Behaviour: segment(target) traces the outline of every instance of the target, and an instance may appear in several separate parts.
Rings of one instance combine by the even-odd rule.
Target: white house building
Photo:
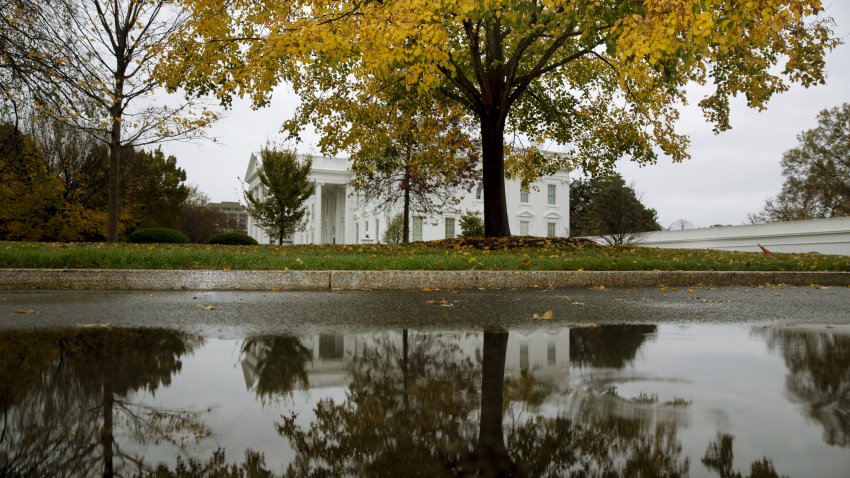
[[[366,202],[349,184],[353,177],[349,159],[313,156],[311,179],[315,186],[314,194],[306,201],[308,217],[305,229],[289,238],[293,244],[371,244],[383,242],[383,236],[390,219],[400,212],[391,210]],[[519,181],[506,179],[506,199],[511,231],[518,235],[569,237],[569,176],[567,171],[561,171],[553,175],[541,178],[526,191],[522,191]],[[483,214],[483,194],[480,189],[472,192],[460,191],[462,195],[459,203],[445,209],[438,214],[424,217],[411,211],[411,241],[425,241],[456,237],[461,233],[459,223],[461,215],[469,210]],[[261,163],[257,155],[251,154],[245,176],[247,190],[260,197],[264,194],[257,173]],[[248,234],[262,244],[276,243],[249,217]]]

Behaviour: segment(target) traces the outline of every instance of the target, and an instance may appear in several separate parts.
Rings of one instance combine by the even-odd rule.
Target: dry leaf
[[[198,305],[199,308],[203,310],[208,310],[212,311],[215,310],[219,310],[222,308],[221,307],[213,305]]]
[[[428,287],[425,287],[420,290],[423,292],[427,292],[425,293],[433,292],[433,289]]]
[[[605,291],[606,289],[607,288],[603,285],[599,285],[595,286],[592,286],[591,289],[598,291]]]
[[[19,309],[14,311],[17,314],[34,314],[36,311],[32,309]]]
[[[811,283],[810,282],[809,287],[817,289],[828,289],[826,288],[828,287],[813,283]]]
[[[442,307],[453,307],[454,304],[445,299],[442,299],[438,301],[436,300],[430,300],[426,301],[427,304],[436,305],[438,305]]]
[[[551,320],[554,316],[554,310],[550,309],[546,311],[541,315],[539,315],[535,313],[532,318],[536,320]]]
[[[108,323],[77,323],[76,325],[77,327],[86,328],[108,328],[112,326],[111,322],[106,322]]]

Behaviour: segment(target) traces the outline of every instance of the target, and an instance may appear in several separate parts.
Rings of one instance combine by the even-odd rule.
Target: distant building
[[[308,219],[305,229],[292,235],[289,242],[296,244],[372,244],[382,242],[388,221],[401,211],[388,211],[378,205],[366,202],[349,184],[353,177],[349,159],[326,157],[312,157],[313,164],[310,179],[315,185],[314,195],[307,199]],[[540,178],[527,191],[521,190],[520,181],[506,179],[506,200],[511,231],[517,235],[569,237],[569,173],[563,170],[553,175]],[[462,214],[467,211],[483,213],[483,191],[459,191],[460,203],[428,217],[411,212],[410,241],[425,241],[457,237],[461,233],[459,221]],[[248,190],[257,197],[265,196],[257,172],[260,165],[258,156],[252,153],[245,176]],[[249,218],[248,223],[248,234],[262,244],[277,243]]]
[[[206,206],[218,213],[218,228],[223,231],[232,231],[248,233],[248,223],[249,217],[244,207],[238,202],[232,202],[226,201],[217,203],[210,203]]]

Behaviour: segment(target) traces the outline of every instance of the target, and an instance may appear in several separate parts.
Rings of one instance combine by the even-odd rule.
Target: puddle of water
[[[606,325],[533,331],[444,332],[400,330],[354,335],[258,336],[237,340],[210,339],[169,330],[131,329],[89,329],[0,333],[0,475],[37,476],[266,476],[477,476],[693,476],[702,477],[847,476],[850,460],[850,337],[841,327],[778,328],[731,325]]]

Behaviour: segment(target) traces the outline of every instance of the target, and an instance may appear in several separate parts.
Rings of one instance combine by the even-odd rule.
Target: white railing
[[[702,249],[700,248],[753,252],[759,252],[758,243],[772,252],[816,253],[850,255],[850,217],[835,218],[781,222],[766,224],[715,227],[683,230],[674,230],[650,232],[641,234],[637,237],[635,243],[644,247]],[[590,239],[603,243],[602,238],[590,236]]]

